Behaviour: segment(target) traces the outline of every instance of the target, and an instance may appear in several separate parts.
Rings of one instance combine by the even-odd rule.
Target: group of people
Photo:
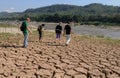
[[[68,22],[67,25],[66,24],[63,31],[63,35],[66,35],[66,41],[65,45],[68,46],[69,43],[71,38],[71,29],[70,22]],[[60,40],[59,41],[59,43],[60,43],[62,32],[62,22],[60,22],[59,25],[56,26],[55,31],[56,35],[56,39]]]
[[[62,22],[60,22],[55,28],[56,37],[56,41],[57,39],[60,44],[62,32],[64,36],[65,34],[66,36],[66,41],[65,45],[68,46],[69,43],[71,38],[71,29],[70,22],[67,23],[67,25],[65,25],[63,32],[62,29]],[[25,49],[28,45],[28,40],[29,32],[32,33],[31,29],[29,27],[30,18],[26,18],[26,20],[22,22],[22,23],[19,27],[19,28],[23,27],[21,26],[24,25],[24,30],[21,30],[24,36],[23,46]],[[44,28],[45,24],[41,24],[43,25],[39,25],[37,29],[37,30],[39,33],[39,41],[41,42],[42,41],[43,33]],[[23,23],[24,23],[24,24],[23,25]]]

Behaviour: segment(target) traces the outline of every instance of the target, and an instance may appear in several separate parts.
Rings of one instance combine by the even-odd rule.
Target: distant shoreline
[[[96,36],[101,37],[111,38],[116,39],[120,39],[120,33],[119,35],[120,31],[120,27],[118,26],[100,26],[88,25],[84,25],[76,26],[76,23],[75,25],[71,25],[72,28],[74,33],[80,35]],[[44,23],[45,25],[45,29],[50,31],[54,32],[54,30],[56,26],[58,23],[54,23],[40,22],[31,22],[30,25],[33,29],[31,30],[36,30],[38,25],[40,25]],[[8,28],[0,27],[0,32],[4,32],[3,33],[5,32],[12,33],[21,33],[21,31],[19,31],[17,27],[17,23],[15,23],[16,25],[16,27],[10,27]],[[63,30],[64,28],[64,27],[66,23],[63,23]],[[9,22],[9,23],[13,23],[14,24],[13,22]]]

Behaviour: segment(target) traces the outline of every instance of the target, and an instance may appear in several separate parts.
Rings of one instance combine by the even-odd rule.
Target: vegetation
[[[5,27],[10,28],[13,27],[11,28],[15,27],[16,27],[16,26],[9,24],[0,23],[0,27]]]
[[[92,4],[84,6],[67,5],[63,4],[59,5],[55,5],[49,6],[33,9],[28,9],[25,11],[21,13],[0,13],[0,20],[22,20],[26,18],[26,17],[30,17],[32,20],[33,21],[53,22],[57,22],[62,21],[62,22],[73,21],[78,23],[92,25],[90,24],[95,25],[120,25],[120,7],[116,6],[112,6],[104,5],[95,3],[93,4]]]
[[[75,34],[73,39],[79,41],[79,40],[83,40],[90,41],[90,43],[95,43],[96,41],[100,43],[98,44],[106,44],[116,46],[120,46],[120,40],[118,39],[113,39],[108,37],[108,38],[105,37],[101,35],[102,36],[97,36],[85,35],[81,35],[75,36]]]

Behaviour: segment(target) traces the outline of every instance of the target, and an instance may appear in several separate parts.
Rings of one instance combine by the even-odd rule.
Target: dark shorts
[[[56,38],[60,38],[61,36],[61,34],[60,33],[56,33]]]

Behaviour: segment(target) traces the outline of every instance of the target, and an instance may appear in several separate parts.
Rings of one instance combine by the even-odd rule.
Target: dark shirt
[[[66,25],[64,29],[67,35],[68,33],[68,36],[71,32],[71,26],[70,25]]]
[[[62,26],[58,25],[57,25],[55,29],[56,34],[57,33],[60,33],[61,35],[62,30]]]
[[[41,33],[42,33],[43,29],[42,31],[43,27],[41,26],[38,27],[38,32]]]

